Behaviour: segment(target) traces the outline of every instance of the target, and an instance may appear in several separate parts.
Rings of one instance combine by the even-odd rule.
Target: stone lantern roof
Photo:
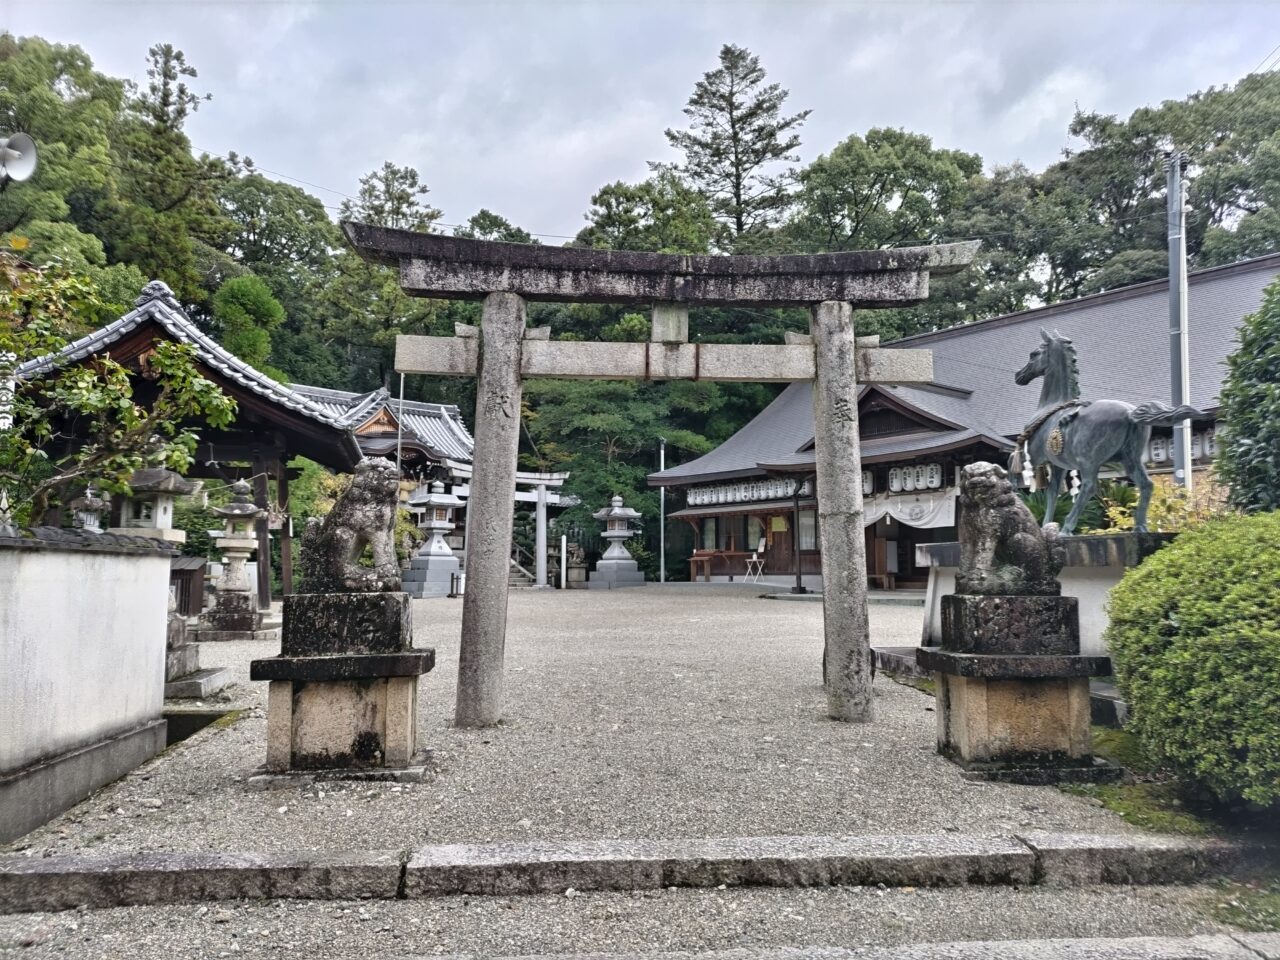
[[[409,508],[417,510],[432,509],[439,508],[454,509],[462,506],[463,501],[455,495],[444,491],[443,483],[436,481],[428,486],[424,484],[413,491],[408,500]]]
[[[161,467],[138,469],[130,477],[130,487],[134,493],[169,494],[177,496],[188,496],[198,491],[202,485],[200,481],[190,480],[171,470]]]
[[[615,520],[624,520],[629,521],[641,518],[641,513],[631,508],[623,506],[623,498],[616,494],[611,501],[611,505],[594,513],[593,518],[604,521]]]
[[[235,519],[248,518],[255,518],[265,515],[266,511],[253,504],[249,498],[250,486],[245,480],[237,480],[232,486],[233,500],[224,506],[211,507],[211,512],[222,517]]]

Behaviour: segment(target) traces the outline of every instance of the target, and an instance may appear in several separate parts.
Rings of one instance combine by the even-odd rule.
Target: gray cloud
[[[1275,4],[1066,2],[620,2],[353,2],[0,0],[0,28],[83,46],[105,73],[140,78],[148,45],[166,40],[182,48],[201,73],[196,86],[215,95],[188,125],[194,143],[204,150],[250,154],[263,167],[352,194],[359,176],[387,159],[417,167],[449,222],[461,221],[485,205],[532,231],[570,236],[578,230],[592,193],[607,181],[644,177],[646,160],[673,159],[662,130],[685,123],[680,108],[724,41],[747,46],[792,94],[789,107],[814,109],[803,135],[805,160],[874,125],[892,125],[931,135],[937,144],[979,152],[990,166],[1019,159],[1040,168],[1060,155],[1073,107],[1127,115],[1135,107],[1236,80],[1262,60],[1280,34],[1280,9]],[[342,197],[316,189],[323,202],[337,206]]]

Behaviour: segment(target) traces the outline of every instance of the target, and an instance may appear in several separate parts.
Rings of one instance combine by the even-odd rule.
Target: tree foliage
[[[41,523],[48,508],[64,504],[72,492],[90,485],[105,493],[128,493],[131,474],[141,467],[162,466],[184,472],[191,462],[198,437],[190,418],[198,418],[215,427],[231,423],[236,404],[196,371],[194,346],[159,340],[139,369],[144,396],[135,396],[134,373],[106,355],[86,364],[72,364],[18,380],[11,402],[12,426],[0,431],[0,484],[20,522]],[[56,269],[33,269],[11,254],[0,254],[0,365],[7,365],[0,378],[11,379],[18,364],[57,352],[95,320],[98,299],[88,279]]]
[[[726,43],[719,52],[719,66],[699,79],[684,110],[691,123],[687,130],[666,130],[667,141],[684,154],[684,162],[673,168],[692,187],[706,198],[715,217],[728,231],[721,244],[731,251],[741,252],[754,246],[778,221],[790,202],[791,172],[778,172],[778,164],[798,161],[796,150],[801,143],[798,131],[810,113],[809,109],[786,117],[781,110],[789,94],[777,83],[765,84],[766,73],[757,56],[742,47]]]
[[[1229,487],[1231,504],[1246,511],[1272,511],[1280,509],[1280,284],[1279,280],[1267,287],[1260,310],[1245,318],[1238,332],[1238,345],[1227,361],[1227,373],[1220,396],[1221,406],[1218,436],[1220,451],[1216,464],[1218,476]]]

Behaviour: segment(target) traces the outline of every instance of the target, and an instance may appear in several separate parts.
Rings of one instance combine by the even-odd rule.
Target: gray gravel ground
[[[827,721],[820,679],[821,605],[762,600],[740,585],[696,585],[603,592],[517,591],[511,598],[507,658],[507,721],[496,730],[462,731],[450,727],[462,601],[443,599],[415,603],[416,643],[437,649],[438,666],[421,685],[421,736],[434,749],[438,770],[418,785],[324,784],[263,792],[248,790],[243,781],[264,760],[264,684],[247,684],[247,660],[279,652],[265,644],[204,644],[204,664],[235,666],[242,680],[228,700],[250,709],[231,727],[202,731],[12,846],[36,854],[48,851],[227,850],[401,848],[429,843],[567,838],[651,838],[955,831],[990,834],[1024,829],[1112,833],[1130,830],[1120,817],[1055,789],[967,783],[953,765],[935,755],[932,698],[881,677],[876,682],[876,721],[868,726]],[[919,642],[921,607],[873,606],[873,642],[879,646]]]
[[[966,940],[1077,937],[1180,936],[1228,930],[1205,915],[1216,891],[1205,887],[1112,888],[1070,890],[990,888],[876,890],[868,888],[685,890],[630,894],[553,895],[510,898],[451,898],[423,901],[327,902],[279,901],[268,904],[221,904],[131,908],[0,917],[0,956],[7,947],[22,958],[60,957],[144,960],[226,957],[384,958],[410,954],[473,953],[481,956],[785,946],[854,946]]]

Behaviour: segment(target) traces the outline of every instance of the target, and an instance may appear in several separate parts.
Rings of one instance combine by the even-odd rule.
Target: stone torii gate
[[[395,369],[403,373],[478,376],[473,478],[455,723],[461,726],[488,726],[500,721],[512,518],[523,378],[678,379],[767,382],[813,381],[817,486],[823,584],[826,690],[830,717],[847,721],[871,720],[871,657],[866,602],[866,567],[857,407],[858,382],[918,383],[932,380],[932,354],[927,350],[881,350],[875,338],[855,339],[853,309],[909,305],[927,299],[929,275],[955,273],[972,262],[978,242],[888,250],[793,256],[689,256],[514,244],[439,236],[346,222],[341,227],[362,256],[399,268],[401,286],[412,296],[484,300],[480,328],[459,325],[456,337],[398,336]],[[650,343],[550,341],[550,329],[526,327],[527,300],[653,305]],[[781,346],[689,343],[689,306],[807,307],[811,310],[810,335],[790,335]]]

